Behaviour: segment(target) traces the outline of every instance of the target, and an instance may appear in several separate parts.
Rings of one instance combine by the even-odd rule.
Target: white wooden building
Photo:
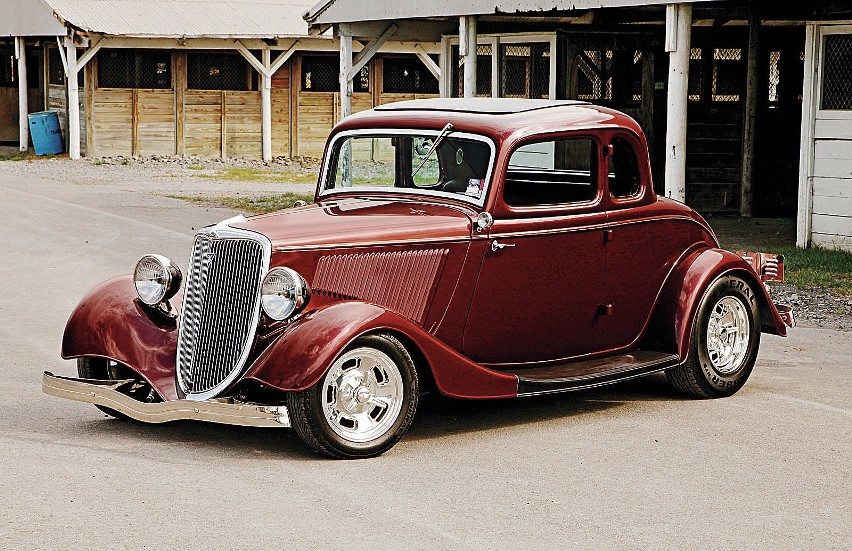
[[[852,250],[852,25],[808,23],[805,58],[805,73],[799,185],[799,206],[797,226],[797,245],[804,247],[813,244]]]
[[[798,216],[799,245],[821,244],[852,249],[852,100],[852,48],[845,37],[833,43],[826,36],[851,36],[852,4],[827,0],[793,3],[762,0],[686,0],[676,3],[654,0],[486,0],[403,3],[377,0],[322,0],[304,16],[313,29],[333,28],[345,53],[347,42],[376,39],[389,27],[406,25],[411,33],[436,34],[438,25],[456,24],[452,32],[442,34],[441,94],[587,99],[626,111],[642,124],[651,143],[652,161],[661,194],[689,203],[704,212],[737,213],[747,216]],[[527,82],[507,84],[507,75],[518,66],[526,72]],[[341,79],[342,107],[351,91],[351,83]],[[836,103],[825,103],[825,87],[832,89]],[[535,86],[536,71],[548,80]],[[832,59],[836,66],[827,72],[826,59]],[[835,48],[848,48],[835,55],[830,52]]]
[[[0,141],[16,138],[23,150],[28,146],[26,113],[48,109],[58,111],[70,157],[115,155],[194,154],[210,157],[248,157],[268,159],[278,156],[321,156],[327,134],[339,118],[338,43],[328,32],[309,35],[302,15],[310,6],[310,0],[236,0],[224,3],[207,0],[0,0],[0,61],[9,78],[0,78]],[[403,41],[389,33],[379,44],[353,44],[354,55],[368,49],[370,56],[358,58],[353,104],[356,111],[382,103],[437,95],[439,39]]]

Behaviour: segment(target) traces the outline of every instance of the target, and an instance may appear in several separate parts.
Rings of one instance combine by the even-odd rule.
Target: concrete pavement
[[[108,419],[91,406],[42,395],[39,377],[44,369],[71,376],[76,368],[58,357],[65,318],[85,292],[103,279],[129,272],[141,254],[159,251],[185,266],[194,229],[234,214],[160,197],[9,174],[0,162],[0,482],[0,549],[325,549],[351,547],[366,549],[685,549],[852,549],[852,333],[796,328],[787,340],[765,335],[755,372],[741,393],[724,400],[693,401],[674,394],[659,375],[599,390],[525,400],[474,403],[435,398],[425,402],[404,440],[383,457],[355,462],[331,461],[310,452],[291,430],[251,429],[186,422],[157,427]]]

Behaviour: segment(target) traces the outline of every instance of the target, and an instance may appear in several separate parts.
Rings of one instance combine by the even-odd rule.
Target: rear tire
[[[402,343],[392,335],[375,334],[359,338],[338,356],[322,379],[305,391],[290,393],[287,401],[293,427],[302,440],[316,451],[337,458],[349,459],[373,457],[385,452],[398,442],[409,428],[416,412],[419,392],[418,379],[414,362]]]
[[[760,342],[759,312],[756,293],[745,280],[734,276],[723,276],[712,284],[702,300],[694,322],[689,353],[686,362],[666,371],[667,380],[680,391],[693,396],[703,398],[726,397],[734,394],[744,385],[753,369]]]

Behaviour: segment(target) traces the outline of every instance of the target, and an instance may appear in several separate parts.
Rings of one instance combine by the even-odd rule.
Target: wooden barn
[[[707,213],[799,218],[799,245],[814,243],[852,248],[852,54],[852,4],[835,0],[813,0],[807,3],[780,3],[767,0],[689,0],[675,4],[659,0],[471,0],[462,4],[451,0],[435,0],[425,4],[354,0],[322,0],[305,15],[313,30],[332,27],[341,44],[341,64],[346,64],[346,43],[373,40],[389,27],[405,28],[409,36],[441,36],[441,93],[445,96],[476,96],[581,99],[623,110],[638,120],[649,138],[657,190]],[[341,82],[341,96],[345,96],[351,83]]]
[[[277,156],[321,156],[326,136],[340,114],[338,42],[329,33],[308,35],[303,15],[311,5],[303,0],[236,0],[227,2],[166,0],[148,3],[135,0],[0,0],[0,61],[0,141],[19,141],[25,148],[26,113],[44,110],[57,110],[72,159],[83,153],[94,156],[173,154],[270,159]],[[390,101],[438,95],[438,41],[397,40],[391,32],[380,41],[356,42],[351,50],[355,63],[353,109],[357,111]],[[20,97],[26,97],[26,108],[21,108]]]

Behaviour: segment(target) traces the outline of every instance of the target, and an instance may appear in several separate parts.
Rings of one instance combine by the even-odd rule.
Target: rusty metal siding
[[[382,306],[398,313],[418,323],[422,323],[430,299],[434,291],[440,269],[448,253],[449,249],[428,249],[412,251],[344,254],[323,256],[319,261],[313,284],[313,291],[339,299],[361,300]]]

